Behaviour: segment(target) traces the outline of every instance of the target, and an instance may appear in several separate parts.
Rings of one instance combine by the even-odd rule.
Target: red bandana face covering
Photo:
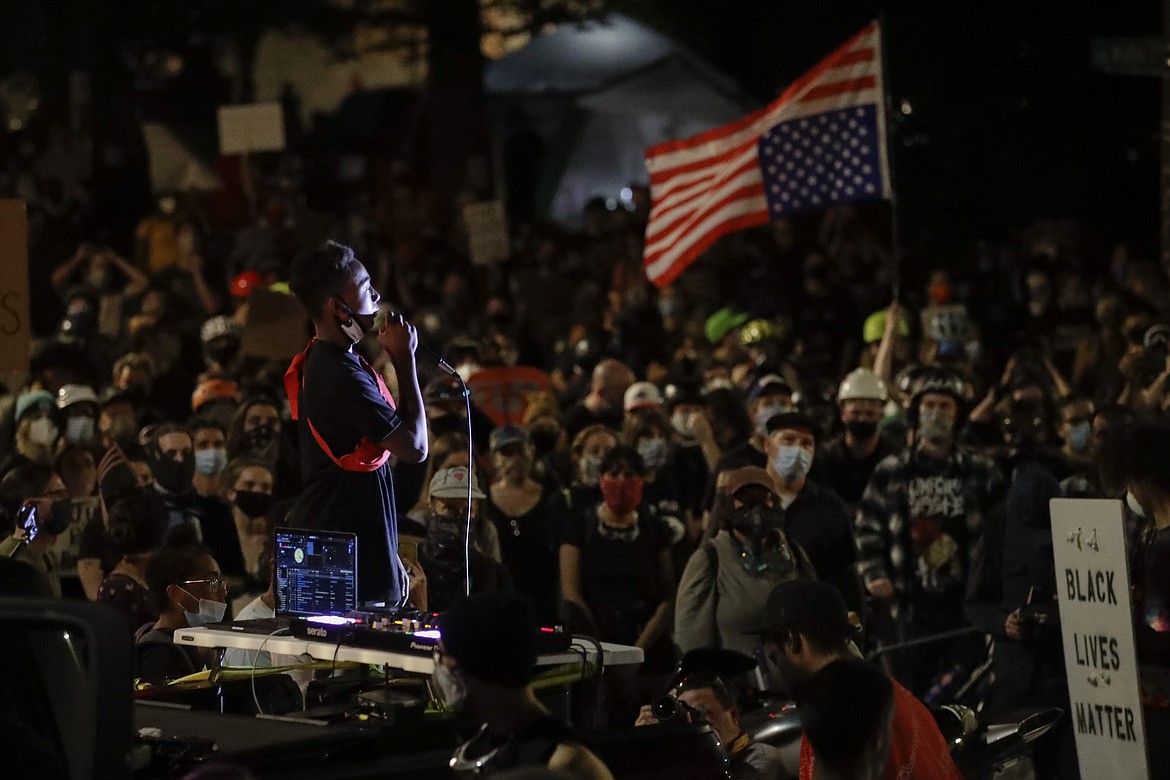
[[[641,501],[645,481],[641,477],[623,478],[614,478],[602,476],[599,481],[599,485],[602,492],[604,503],[617,515],[624,515],[635,510]]]

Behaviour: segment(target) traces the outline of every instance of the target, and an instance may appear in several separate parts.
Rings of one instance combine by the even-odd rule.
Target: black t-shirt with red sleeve
[[[383,442],[402,423],[398,413],[382,395],[373,372],[356,353],[317,339],[308,349],[303,367],[303,382],[299,397],[298,434],[304,489],[295,502],[290,521],[294,527],[353,532],[358,535],[358,597],[361,602],[380,600],[398,602],[403,592],[403,573],[397,557],[398,533],[390,462],[370,472],[344,470],[323,450],[308,426],[309,421],[337,459],[353,452],[361,442]]]

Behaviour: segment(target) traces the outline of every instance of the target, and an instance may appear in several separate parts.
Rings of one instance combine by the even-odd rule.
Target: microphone
[[[436,366],[441,370],[447,374],[462,380],[458,373],[443,357],[433,350],[420,342],[418,348],[434,359]]]

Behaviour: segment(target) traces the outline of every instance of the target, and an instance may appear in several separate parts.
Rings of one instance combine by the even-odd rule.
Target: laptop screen
[[[279,528],[275,530],[277,615],[292,616],[329,615],[345,615],[357,608],[357,538],[351,533]]]

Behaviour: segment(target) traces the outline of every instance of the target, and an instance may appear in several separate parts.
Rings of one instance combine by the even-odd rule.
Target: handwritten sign
[[[5,199],[0,201],[0,371],[25,372],[29,367],[31,333],[30,335],[28,267],[28,224],[25,200]]]
[[[259,103],[246,105],[224,106],[219,108],[218,115],[221,154],[226,155],[273,151],[282,151],[285,147],[285,138],[283,114],[280,103]]]
[[[241,347],[243,354],[273,360],[282,360],[290,358],[305,349],[311,337],[311,330],[307,313],[299,301],[292,295],[258,288],[249,296],[246,323],[244,328]]]
[[[463,218],[468,234],[470,252],[472,264],[477,266],[488,265],[508,258],[510,254],[510,246],[505,213],[502,201],[495,200],[479,203],[468,203],[463,208]]]
[[[1144,722],[1141,707],[1122,504],[1117,500],[1055,499],[1050,503],[1059,607],[1074,730],[1082,778],[1149,778]]]

